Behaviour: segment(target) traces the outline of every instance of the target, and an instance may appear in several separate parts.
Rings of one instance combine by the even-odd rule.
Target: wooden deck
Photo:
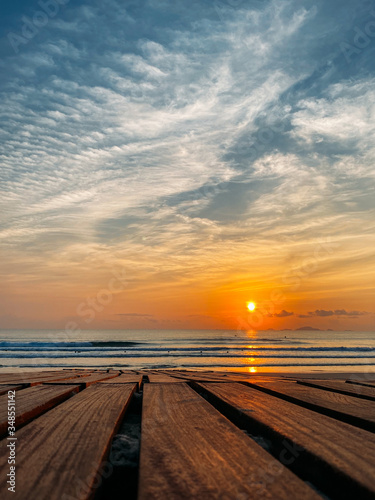
[[[199,372],[187,370],[60,370],[39,372],[0,374],[0,497],[24,500],[60,500],[109,499],[171,500],[324,499],[375,499],[375,379],[354,374],[348,379],[283,375],[257,375],[223,372]],[[8,491],[10,466],[8,459],[12,442],[16,453],[16,493]],[[8,434],[8,394],[15,400],[15,437]]]

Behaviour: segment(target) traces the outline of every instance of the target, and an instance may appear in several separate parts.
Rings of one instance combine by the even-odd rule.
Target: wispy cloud
[[[329,235],[337,241],[346,241],[333,256],[322,261],[319,270],[337,280],[337,269],[352,266],[352,275],[369,287],[359,260],[372,262],[373,238],[369,230],[374,214],[372,185],[375,159],[374,114],[375,82],[371,45],[360,53],[363,69],[346,62],[339,44],[367,12],[350,2],[310,3],[292,1],[240,2],[238,7],[223,3],[218,10],[214,4],[144,0],[126,5],[116,0],[95,1],[88,5],[68,4],[16,55],[4,35],[0,44],[2,55],[0,87],[2,106],[0,117],[0,184],[4,196],[0,202],[0,240],[8,253],[1,265],[7,283],[22,285],[57,280],[69,288],[78,281],[77,272],[90,289],[116,264],[130,268],[129,288],[151,289],[170,284],[190,284],[194,280],[215,286],[226,281],[229,272],[240,279],[280,279],[293,258],[311,253],[318,237]],[[10,20],[13,32],[21,29],[22,11],[16,11]]]

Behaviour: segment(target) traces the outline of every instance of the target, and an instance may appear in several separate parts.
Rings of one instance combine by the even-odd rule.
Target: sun
[[[247,305],[247,309],[248,307],[249,311],[254,311],[256,307],[255,303],[253,302],[248,302]]]

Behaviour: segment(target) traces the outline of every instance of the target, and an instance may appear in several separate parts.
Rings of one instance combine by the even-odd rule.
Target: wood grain
[[[97,383],[106,385],[109,384],[117,384],[136,383],[138,388],[140,387],[142,380],[142,375],[138,375],[134,373],[123,373],[120,375],[110,379],[101,380]]]
[[[163,373],[167,374],[171,373],[175,377],[189,381],[224,382],[252,382],[257,380],[274,382],[278,380],[282,380],[281,377],[270,376],[266,375],[256,375],[254,376],[241,373],[221,372],[203,372],[199,371],[191,372],[188,371],[184,372],[176,370],[166,372],[168,371],[160,371]]]
[[[0,385],[0,396],[9,392],[7,391],[17,391],[23,388],[23,385]]]
[[[173,378],[182,379],[188,381],[192,380],[197,381],[225,381],[230,380],[228,381],[233,381],[230,376],[212,374],[208,373],[200,372],[196,372],[186,373],[177,371],[173,371],[173,373],[169,372],[164,372],[165,376],[170,376]]]
[[[247,384],[252,387],[257,388],[270,394],[272,394],[291,402],[333,417],[373,432],[375,431],[375,401],[361,400],[352,396],[345,395],[340,393],[322,390],[314,387],[298,384],[292,381],[271,382],[255,381]]]
[[[62,380],[48,381],[44,382],[45,384],[54,385],[74,384],[81,385],[84,387],[88,387],[91,385],[98,383],[102,381],[108,381],[106,380],[117,378],[120,372],[110,373],[103,372],[102,374],[94,374],[66,380]]]
[[[15,425],[17,429],[23,425],[57,405],[79,391],[79,387],[75,386],[44,386],[38,385],[38,386],[27,388],[22,391],[16,393],[15,400],[15,404],[16,418]],[[7,433],[8,421],[7,407],[8,395],[4,395],[0,397],[0,438]]]
[[[145,384],[144,391],[139,486],[139,500],[244,499],[314,499],[321,498],[316,493],[235,426],[185,384]]]
[[[297,380],[297,383],[300,384],[339,393],[344,394],[362,399],[366,399],[368,400],[375,401],[375,387],[366,386],[362,385],[350,384],[345,383],[345,381],[335,380],[319,380],[313,381],[301,380]]]
[[[224,403],[224,408],[234,410],[235,414],[241,416],[254,427],[264,431],[281,442],[287,441],[293,443],[311,456],[313,465],[311,471],[307,470],[306,474],[316,471],[318,480],[328,482],[336,488],[336,493],[341,488],[344,493],[354,492],[356,498],[374,498],[375,492],[375,435],[369,432],[301,407],[294,405],[277,397],[269,395],[241,384],[200,383],[196,385],[203,388],[206,393],[213,396],[216,403]]]
[[[175,383],[184,382],[184,380],[183,380],[166,375],[157,373],[148,372],[144,374],[148,377],[150,383]]]
[[[79,393],[22,428],[17,433],[17,492],[10,497],[16,500],[71,500],[86,500],[90,498],[95,488],[101,481],[101,471],[107,474],[109,469],[101,466],[106,457],[113,436],[117,429],[135,388],[135,384],[109,386],[95,385]],[[6,491],[6,473],[10,470],[7,461],[8,452],[5,439],[0,445],[0,491]]]
[[[1,374],[0,377],[0,384],[23,384],[27,386],[32,386],[48,382],[68,380],[80,377],[80,373],[75,372],[63,371],[56,371],[58,372],[45,373],[41,372],[25,373]]]
[[[375,387],[375,381],[369,381],[351,380],[346,380],[347,385],[348,384],[361,385],[371,387]]]

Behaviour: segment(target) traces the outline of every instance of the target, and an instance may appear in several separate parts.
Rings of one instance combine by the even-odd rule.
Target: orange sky
[[[229,252],[223,245],[209,244],[199,252],[190,250],[189,255],[170,252],[170,247],[134,249],[134,253],[118,251],[113,255],[104,248],[95,247],[88,253],[86,247],[73,248],[62,257],[49,253],[49,259],[37,258],[34,269],[26,262],[22,273],[9,275],[3,289],[2,306],[8,313],[2,317],[2,328],[111,329],[199,329],[213,328],[226,329],[293,329],[304,326],[326,329],[373,330],[374,316],[372,311],[373,281],[361,259],[353,263],[349,274],[346,266],[347,258],[359,250],[358,246],[319,237],[307,243],[286,242],[271,246],[265,245],[263,251],[250,252],[252,245],[245,241]],[[252,314],[247,309],[247,301],[254,301],[258,307]]]
[[[323,329],[375,330],[374,178],[375,150],[375,62],[370,55],[375,43],[369,39],[367,48],[344,52],[341,45],[374,18],[355,2],[324,2],[311,6],[295,2],[218,2],[174,2],[171,8],[164,2],[131,2],[115,11],[73,2],[40,30],[32,41],[4,38],[0,84],[2,106],[0,152],[0,328],[114,329],[131,328],[212,328],[277,329],[310,326]],[[24,2],[15,2],[4,21],[21,31]],[[252,299],[259,306],[251,315],[245,304]],[[115,278],[120,271],[127,280]]]

